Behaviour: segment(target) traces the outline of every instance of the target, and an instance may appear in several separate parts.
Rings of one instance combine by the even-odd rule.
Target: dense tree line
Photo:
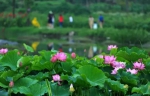
[[[42,2],[40,3],[47,2],[55,2],[59,3],[59,2],[64,4],[64,3],[68,3],[74,5],[79,5],[84,6],[89,9],[92,7],[93,9],[93,5],[99,4],[103,4],[107,5],[106,8],[106,10],[109,9],[111,9],[111,7],[115,6],[114,10],[119,11],[117,10],[128,11],[139,11],[139,10],[146,13],[146,12],[150,11],[150,7],[149,9],[150,4],[150,0],[0,0],[0,4],[1,4],[0,8],[0,12],[4,11],[8,11],[12,10],[13,13],[15,13],[15,8],[25,8],[23,9],[27,10],[37,4],[35,3],[38,2]],[[68,5],[66,4],[63,6]],[[52,5],[54,4],[49,4]],[[104,11],[105,11],[105,10],[101,10]],[[57,6],[59,6],[58,4]],[[108,7],[110,8],[107,8]]]

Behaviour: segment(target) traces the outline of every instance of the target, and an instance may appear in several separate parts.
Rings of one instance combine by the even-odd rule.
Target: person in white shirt
[[[98,24],[95,22],[94,21],[93,28],[93,29],[97,29],[98,28]]]
[[[71,16],[69,16],[69,22],[71,27],[72,27],[73,21],[73,17]]]
[[[73,23],[73,17],[71,15],[69,18],[69,22],[72,23]]]

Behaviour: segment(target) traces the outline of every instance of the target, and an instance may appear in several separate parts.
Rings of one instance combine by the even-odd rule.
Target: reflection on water
[[[102,51],[105,51],[107,45],[99,43],[100,42],[96,42],[96,41],[89,38],[83,37],[77,37],[73,36],[73,32],[70,32],[72,33],[68,35],[70,36],[65,36],[58,38],[52,37],[54,38],[47,36],[43,35],[27,36],[23,36],[17,39],[17,42],[10,41],[6,40],[0,40],[0,47],[2,48],[4,47],[10,49],[14,49],[25,50],[23,46],[23,43],[25,43],[30,46],[32,46],[34,50],[38,51],[45,50],[49,50],[48,47],[49,44],[53,44],[53,49],[55,50],[59,50],[61,44],[62,50],[64,52],[65,52],[69,53],[74,52],[78,55],[81,56],[93,57],[94,55],[98,54]],[[35,53],[37,53],[36,51]]]
[[[26,44],[33,47],[36,52],[34,53],[37,53],[37,51],[45,50],[49,50],[48,45],[53,45],[53,48],[51,49],[58,50],[59,50],[61,45],[61,47],[63,52],[65,52],[69,53],[74,52],[78,55],[81,56],[92,57],[96,55],[97,54],[101,54],[103,52],[108,53],[107,46],[111,44],[117,45],[118,47],[122,47],[122,45],[110,40],[110,38],[108,39],[107,37],[105,41],[98,41],[98,40],[85,37],[77,37],[73,36],[73,32],[69,35],[71,36],[64,36],[57,38],[51,36],[43,35],[25,36],[23,36],[17,39],[17,42],[6,40],[0,40],[0,48],[17,49],[21,50],[25,50],[23,46],[23,43],[27,43]],[[128,45],[124,45],[123,47],[127,46],[131,47],[130,46],[134,47],[132,46],[140,47],[147,46],[146,44],[144,45],[140,45],[138,46],[130,44],[131,45],[127,44]]]

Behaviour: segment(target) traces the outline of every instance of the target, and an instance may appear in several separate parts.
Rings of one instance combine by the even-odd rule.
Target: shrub
[[[120,30],[112,28],[111,30],[107,30],[106,33],[107,36],[111,37],[111,39],[117,42],[124,44],[143,44],[148,42],[149,41],[150,41],[149,37],[150,35],[146,30],[140,29],[124,29]]]

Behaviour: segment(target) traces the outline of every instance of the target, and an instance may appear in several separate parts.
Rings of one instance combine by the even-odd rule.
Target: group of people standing
[[[50,28],[54,28],[54,21],[55,23],[54,15],[52,11],[50,11],[48,15],[48,27]],[[98,27],[97,22],[95,22],[93,17],[91,15],[89,18],[89,25],[90,29],[97,29]],[[98,19],[99,27],[102,28],[103,28],[104,18],[101,14]],[[63,27],[64,18],[62,14],[60,14],[58,19],[59,23],[59,26],[62,27]],[[71,26],[73,22],[73,17],[71,16],[69,16],[69,21]]]
[[[89,25],[90,29],[97,29],[98,27],[97,22],[95,22],[93,17],[91,15],[89,18]],[[103,28],[104,18],[101,14],[98,19],[99,27],[102,28]]]
[[[54,21],[55,23],[54,15],[52,11],[50,11],[48,15],[48,27],[50,28],[54,28]],[[59,21],[59,26],[62,27],[63,27],[64,18],[62,14],[60,14],[58,19]],[[69,18],[69,22],[72,23],[73,23],[73,17],[71,15]]]

